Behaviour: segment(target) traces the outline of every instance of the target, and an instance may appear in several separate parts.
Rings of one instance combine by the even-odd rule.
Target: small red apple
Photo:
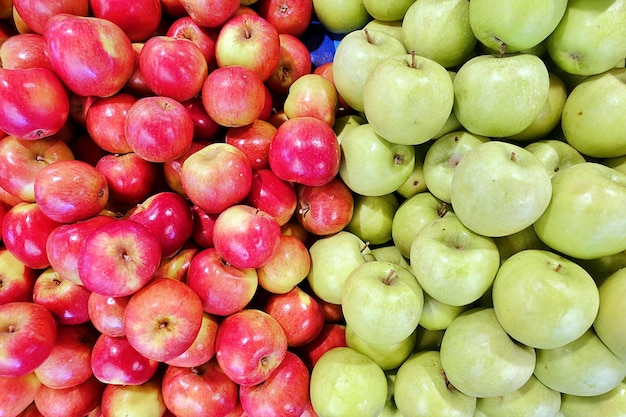
[[[194,97],[181,103],[187,109],[191,116],[194,123],[194,143],[203,142],[214,141],[220,131],[220,125],[218,124],[209,116],[204,107],[201,97]]]
[[[45,68],[53,71],[51,64],[44,52],[44,46],[43,37],[39,34],[30,33],[26,34],[18,34],[10,37],[0,45],[0,58],[3,68],[9,69]]]
[[[173,256],[162,259],[158,268],[154,275],[154,278],[166,278],[184,282],[186,282],[187,274],[191,261],[196,255],[200,251],[200,247],[192,240],[188,239],[183,246]]]
[[[99,405],[101,400],[105,385],[92,376],[85,381],[75,386],[69,388],[59,389],[50,388],[43,385],[35,397],[34,401],[37,408],[45,417],[83,417]]]
[[[213,247],[213,230],[215,222],[220,213],[208,213],[197,206],[193,205],[192,209],[194,221],[194,228],[192,234],[192,240],[202,248],[209,248]]]
[[[251,124],[243,126],[228,128],[225,134],[225,142],[234,146],[241,150],[247,157],[250,162],[253,171],[269,168],[268,156],[270,145],[273,139],[277,129],[267,121],[260,119],[256,119]]]
[[[312,65],[310,53],[303,41],[296,37],[290,34],[279,34],[281,50],[279,63],[270,77],[265,83],[272,91],[283,94],[287,94],[294,81],[307,74],[311,73]]]
[[[346,227],[350,221],[352,217],[354,209],[354,201],[352,192],[344,183],[340,178],[336,177],[328,183],[320,186],[314,186],[300,185],[297,190],[298,208],[296,214],[296,218],[308,232],[320,236],[330,235],[340,231]]]
[[[345,337],[345,325],[338,323],[326,323],[316,338],[307,344],[297,348],[293,351],[300,357],[311,371],[319,359],[324,353],[333,348],[338,347],[346,347],[347,345]]]
[[[35,396],[41,388],[42,384],[34,373],[33,372],[17,377],[0,376],[0,404],[2,404],[3,409],[1,413],[2,416],[12,417],[15,416],[23,417],[25,411],[34,400]]]
[[[144,159],[132,152],[124,154],[108,154],[101,158],[96,165],[96,169],[102,173],[107,180],[109,188],[109,198],[118,202],[126,204],[136,204],[147,198],[156,181],[157,173],[157,168],[155,164]]]
[[[93,16],[100,18],[106,19],[114,23],[122,29],[132,42],[136,42],[145,40],[153,34],[158,29],[162,16],[161,0],[136,0],[131,3],[121,0],[90,0],[89,2]]]
[[[44,0],[13,0],[13,4],[15,9],[28,27],[34,32],[39,34],[43,33],[46,23],[52,16],[63,13],[66,13],[79,16],[87,16],[89,12],[89,0],[75,0],[69,1],[51,2]]]
[[[239,0],[180,0],[180,2],[186,12],[199,26],[211,28],[215,28],[220,27],[233,16],[234,16],[240,4]]]
[[[181,183],[182,167],[186,159],[197,151],[208,145],[208,142],[194,140],[188,150],[182,156],[163,163],[163,175],[166,183],[170,190],[175,192],[186,198],[186,194]]]
[[[0,250],[0,286],[0,305],[12,302],[23,301],[27,302],[32,300],[32,294],[35,282],[37,278],[39,271],[28,267],[19,261],[8,249],[4,248]]]
[[[42,305],[52,313],[55,319],[58,324],[74,325],[89,322],[88,305],[88,300],[91,292],[83,286],[63,278],[52,268],[48,268],[40,274],[35,283],[33,290],[33,302]]]
[[[89,297],[88,302],[88,312],[90,320],[93,325],[100,333],[105,334],[111,337],[121,337],[125,335],[123,324],[123,320],[124,310],[131,296],[113,297],[107,296],[92,292]]]
[[[131,107],[138,100],[135,96],[125,93],[119,93],[110,97],[98,98],[90,105],[86,112],[85,124],[87,131],[94,142],[101,148],[109,153],[118,154],[124,154],[132,151],[132,150],[126,139],[124,128],[126,118]]]
[[[277,30],[281,34],[285,33],[297,37],[301,36],[309,27],[313,13],[313,2],[310,0],[260,0],[256,3],[259,14],[271,23]]]
[[[215,54],[215,42],[218,32],[217,28],[210,28],[199,25],[192,17],[187,15],[177,19],[167,28],[166,36],[178,39],[186,39],[191,41],[199,47],[207,62],[207,66],[209,72],[216,68],[217,64]]]
[[[202,325],[192,345],[180,355],[165,362],[170,366],[190,368],[198,367],[208,362],[215,356],[215,342],[219,321],[218,317],[204,312],[202,319]]]
[[[264,265],[257,269],[257,273],[260,286],[267,291],[274,294],[284,294],[289,292],[306,278],[309,272],[311,261],[309,253],[303,241],[296,237],[289,235],[281,235],[279,246],[277,250]]]
[[[139,385],[115,385],[111,384],[107,385],[102,396],[101,407],[102,417],[125,417],[130,416],[153,417],[168,417],[168,412],[163,399],[160,376],[156,376],[144,383]]]
[[[297,203],[296,191],[293,184],[279,178],[269,169],[261,169],[253,173],[251,188],[244,202],[274,217],[280,226],[288,222],[296,211]]]

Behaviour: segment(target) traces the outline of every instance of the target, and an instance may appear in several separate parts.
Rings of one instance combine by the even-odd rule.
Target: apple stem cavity
[[[517,158],[517,156],[515,152],[511,152],[510,159],[511,161],[516,162]]]

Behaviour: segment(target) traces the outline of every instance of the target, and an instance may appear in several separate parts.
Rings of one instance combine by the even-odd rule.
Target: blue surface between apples
[[[313,20],[306,31],[301,38],[301,39],[310,52],[313,69],[314,68],[333,60],[335,51],[337,46],[344,35],[342,34],[333,34],[326,31],[319,21]]]

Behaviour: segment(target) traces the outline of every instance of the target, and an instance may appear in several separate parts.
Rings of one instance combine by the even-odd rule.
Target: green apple
[[[472,417],[476,407],[477,399],[472,396],[465,395],[449,383],[441,365],[440,355],[439,351],[425,351],[416,353],[404,362],[397,371],[394,387],[394,396],[396,405],[403,417],[433,416],[444,417]]]
[[[614,273],[623,268],[626,268],[626,250],[612,255],[602,256],[597,258],[581,260],[583,259],[575,259],[575,261],[589,272],[598,286],[599,286],[610,276]]]
[[[396,373],[397,369],[394,370],[386,371],[386,374],[388,383],[388,387],[387,400],[381,412],[378,417],[403,417],[397,408],[394,395],[395,389],[395,385]]]
[[[450,206],[435,197],[430,192],[426,191],[417,194],[403,201],[397,209],[392,222],[392,239],[395,245],[400,251],[404,257],[409,258],[412,243],[419,230],[427,224],[442,217],[450,210]]]
[[[402,28],[403,42],[408,50],[414,50],[416,54],[432,59],[446,68],[455,67],[463,63],[471,54],[477,42],[470,25],[470,2],[466,0],[420,0],[414,2],[407,11],[402,22]]]
[[[403,41],[402,32],[402,20],[388,21],[378,20],[380,19],[374,19],[368,22],[364,27],[364,29],[381,31],[387,33],[391,35],[402,42]]]
[[[401,365],[409,356],[413,351],[416,344],[417,336],[415,331],[406,338],[398,343],[389,344],[382,341],[376,343],[364,340],[355,333],[350,325],[346,325],[346,342],[347,346],[367,356],[373,360],[385,371],[395,369]]]
[[[467,395],[478,397],[490,397],[504,395],[515,391],[522,387],[532,376],[536,360],[535,349],[519,344],[512,340],[499,323],[493,308],[475,308],[467,311],[458,316],[446,329],[440,347],[441,363],[447,377],[454,387]]]
[[[623,302],[626,298],[626,267],[610,275],[599,287],[600,308],[593,324],[593,328],[600,339],[613,353],[624,361],[626,361],[626,335],[622,320],[626,312],[626,303]]]
[[[397,188],[396,193],[405,199],[407,199],[421,192],[427,191],[427,187],[424,179],[423,166],[426,153],[431,143],[430,141],[416,146],[414,146],[415,156],[415,161],[413,171],[404,183]]]
[[[433,139],[437,139],[441,137],[446,134],[456,131],[463,130],[462,126],[455,114],[453,108],[448,118],[442,127],[433,137]],[[449,70],[448,73],[453,81],[457,73]]]
[[[372,245],[380,245],[389,242],[392,238],[391,233],[393,218],[399,205],[399,201],[395,194],[391,193],[379,196],[363,196],[358,194],[354,195],[354,205],[353,214],[345,230],[355,234]]]
[[[450,191],[452,179],[456,167],[461,159],[469,150],[482,143],[489,141],[490,139],[486,137],[473,134],[463,130],[451,132],[435,140],[428,150],[424,160],[424,178],[429,191],[440,200],[451,203]]]
[[[349,33],[342,38],[336,48],[333,61],[333,77],[336,88],[339,94],[351,108],[359,112],[363,112],[363,91],[368,76],[377,64],[391,56],[406,54],[406,49],[401,41],[386,32],[374,30],[356,30]],[[326,0],[331,4],[331,0]]]
[[[410,269],[410,265],[407,260],[396,246],[392,244],[389,245],[376,247],[371,249],[370,253],[374,258],[375,260],[382,261],[391,262],[399,265],[405,268]]]
[[[312,370],[310,380],[310,399],[315,412],[320,417],[377,417],[382,410],[387,399],[388,384],[387,379],[382,369],[370,358],[348,347],[337,347],[329,350],[320,357]]]
[[[364,6],[362,0],[312,0],[313,7],[316,17],[325,29],[329,32],[339,34],[345,34],[362,28],[371,18]]]
[[[426,329],[419,325],[416,330],[417,336],[417,342],[414,351],[417,352],[433,350],[439,351],[440,349],[441,343],[445,330],[432,330]]]
[[[355,114],[350,114],[336,118],[333,128],[339,142],[340,143],[347,132],[354,128],[367,122],[365,118]]]
[[[517,390],[502,396],[495,397],[479,398],[476,404],[476,408],[482,412],[485,417],[518,416],[549,417],[555,417],[560,409],[561,403],[561,393],[544,386],[536,377],[532,376],[527,383]]]
[[[583,154],[598,158],[620,157],[626,155],[626,113],[624,109],[626,105],[626,68],[611,69],[598,75],[588,77],[574,88],[567,98],[563,110],[561,125],[567,142]]]
[[[419,325],[428,330],[445,330],[456,317],[469,308],[468,306],[454,306],[440,302],[424,292],[424,302],[423,311],[420,320]]]
[[[577,339],[589,329],[597,315],[600,301],[597,287],[592,277],[576,263],[550,251],[529,249],[514,254],[503,263],[498,271],[493,284],[492,297],[495,313],[501,325],[511,337],[523,344],[536,348],[549,349],[560,347]]]
[[[578,396],[566,394],[562,394],[561,405],[561,412],[563,417],[587,417],[592,416],[615,417],[623,416],[626,409],[626,381],[622,381],[618,386],[606,393],[595,396]]]
[[[519,133],[528,127],[535,120],[542,110],[549,94],[550,86],[549,72],[541,58],[531,54],[520,54],[511,56],[497,57],[490,55],[479,55],[465,62],[458,70],[453,82],[455,94],[454,113],[465,129],[475,134],[490,137],[508,137]]]
[[[548,173],[543,163],[534,155],[520,146],[502,141],[492,140],[474,147],[465,154],[456,167],[451,184],[451,202],[455,212],[464,225],[476,233],[494,237],[510,235],[531,225],[542,215],[549,203],[552,195],[552,184]]]
[[[454,306],[463,306],[478,300],[492,284],[500,265],[499,252],[492,238],[475,233],[465,226],[454,213],[450,212],[444,216],[431,222],[423,227],[417,234],[412,243],[410,251],[410,259],[411,269],[422,289],[433,298],[442,303]]]
[[[626,52],[626,24],[626,2],[611,0],[569,0],[565,13],[559,24],[547,38],[547,46],[549,55],[556,65],[571,74],[588,75],[598,74],[608,70],[623,62]]]
[[[587,162],[585,157],[573,147],[564,141],[555,139],[545,139],[533,142],[523,147],[528,151],[532,153],[544,164],[548,172],[551,178],[557,172],[571,165]]]
[[[369,14],[374,18],[383,21],[398,21],[403,19],[407,10],[416,0],[388,0],[384,1],[376,0],[362,0],[365,7]]]
[[[604,394],[619,385],[626,376],[626,362],[620,359],[609,350],[596,335],[591,328],[577,339],[561,347],[552,349],[537,349],[536,367],[534,373],[537,378],[547,387],[565,394],[585,396],[591,396]]]
[[[472,30],[478,40],[487,47],[504,52],[517,52],[532,48],[546,39],[557,26],[564,15],[568,0],[471,0],[469,8],[469,18]]]
[[[544,212],[534,223],[535,232],[544,243],[555,250],[572,257],[582,259],[592,259],[615,254],[626,250],[626,216],[624,211],[626,206],[626,175],[603,165],[591,161],[573,165],[559,171],[552,178],[552,199]]]
[[[344,183],[355,193],[367,196],[379,196],[392,193],[407,180],[413,171],[415,160],[415,151],[413,146],[392,143],[376,133],[370,124],[366,123],[351,129],[343,138],[340,145],[342,152],[339,174]]]
[[[318,239],[310,246],[309,251],[311,259],[311,267],[306,279],[314,293],[324,301],[334,304],[340,304],[344,284],[349,274],[358,266],[366,262],[366,256],[370,250],[367,244],[354,234],[346,231],[341,231],[336,234]]]
[[[409,270],[391,262],[377,261],[371,261],[357,266],[349,275],[344,284],[341,301],[342,309],[345,321],[360,338],[367,342],[374,343],[397,344],[409,337],[415,330],[419,322],[423,307],[423,292],[415,277]]]
[[[511,256],[523,250],[530,249],[548,249],[546,245],[539,239],[532,225],[520,231],[506,236],[494,238],[494,242],[498,248],[500,255],[500,260],[501,264]]]
[[[624,156],[613,157],[611,158],[607,158],[602,161],[603,164],[612,168],[624,174],[626,174],[626,155],[622,155]]]

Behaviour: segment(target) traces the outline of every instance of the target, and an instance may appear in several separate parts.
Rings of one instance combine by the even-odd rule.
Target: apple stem
[[[364,28],[363,30],[365,34],[366,38],[368,42],[368,43],[373,44],[372,39],[367,28]]]
[[[562,265],[560,262],[554,269],[555,272],[559,272],[561,270],[562,266]]]
[[[439,217],[444,217],[444,216],[448,211],[448,204],[444,202],[443,202],[439,209],[438,209],[437,213]]]
[[[511,153],[510,157],[511,161],[516,162],[516,154],[515,152],[511,152]]]
[[[498,42],[500,46],[499,49],[499,56],[500,58],[504,57],[506,45],[507,44],[500,39],[501,38],[495,37],[496,42]]]
[[[383,284],[388,285],[392,285],[396,282],[397,278],[396,274],[395,276],[396,271],[393,269],[391,269],[388,274],[383,280]]]
[[[361,249],[361,253],[363,253],[368,247],[369,249],[370,244],[369,240],[368,242],[365,242],[365,244],[363,248]]]
[[[413,48],[410,52],[411,56],[411,67],[415,69],[417,67],[416,60],[416,56],[415,51]]]
[[[17,330],[15,325],[11,324],[12,325],[9,325],[7,330],[9,334],[10,333],[14,333]]]
[[[251,37],[251,33],[247,23],[244,25],[245,29],[244,35],[245,39],[250,39]]]
[[[304,216],[310,212],[310,205],[304,202],[301,202],[300,206],[301,206],[298,211],[298,214],[302,216]]]

